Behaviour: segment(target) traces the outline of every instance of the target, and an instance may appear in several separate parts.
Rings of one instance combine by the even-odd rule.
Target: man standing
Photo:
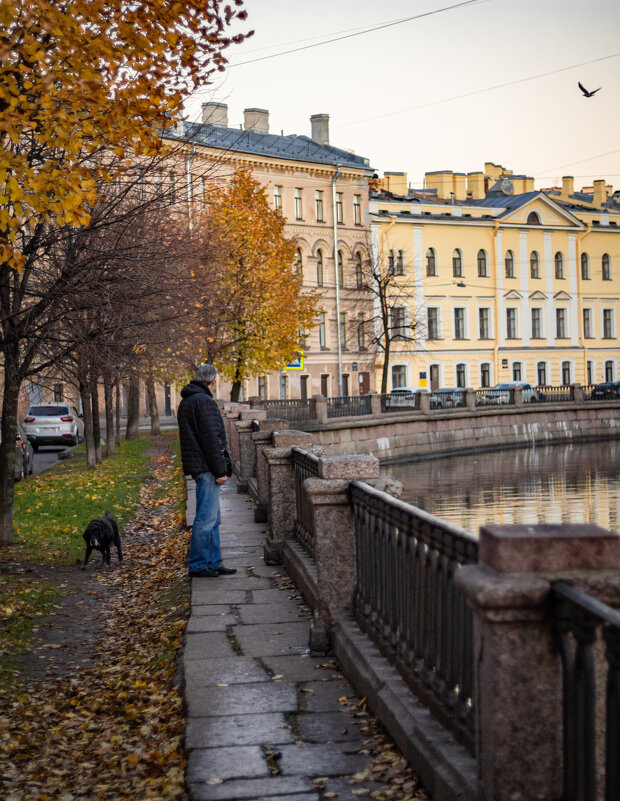
[[[223,451],[227,445],[224,424],[211,391],[215,383],[217,372],[213,364],[203,364],[196,369],[194,378],[181,392],[182,399],[177,413],[183,469],[184,474],[192,476],[196,482],[196,511],[192,529],[189,553],[189,577],[213,577],[237,573],[236,569],[223,567],[221,557],[219,529],[221,520],[220,509],[220,487],[227,482],[227,466]]]

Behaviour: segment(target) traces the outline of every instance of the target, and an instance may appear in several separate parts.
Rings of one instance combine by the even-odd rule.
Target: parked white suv
[[[84,424],[77,411],[74,407],[66,403],[43,403],[31,406],[23,422],[23,428],[35,451],[42,445],[76,445],[84,439]]]
[[[488,390],[485,398],[487,403],[494,403],[507,404],[511,402],[512,389],[521,388],[524,403],[536,402],[539,398],[535,388],[529,382],[515,381],[505,381],[497,384]]]

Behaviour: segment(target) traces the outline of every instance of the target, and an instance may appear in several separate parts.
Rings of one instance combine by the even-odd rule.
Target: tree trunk
[[[115,446],[120,447],[121,443],[121,385],[120,380],[117,380],[115,387],[115,431],[114,435],[115,441]]]
[[[386,394],[387,392],[388,379],[389,375],[389,370],[390,350],[389,341],[385,342],[384,355],[384,359],[382,373],[381,394]]]
[[[137,372],[132,372],[129,377],[128,398],[126,440],[135,440],[139,438],[139,422],[140,404],[139,381],[139,376]]]
[[[96,459],[94,437],[91,393],[87,379],[81,379],[79,385],[79,389],[84,418],[84,432],[86,448],[86,458],[87,468],[96,469]]]
[[[4,376],[5,381],[2,408],[0,455],[0,545],[10,545],[13,541],[14,472],[15,466],[15,449],[18,401],[21,382],[18,376],[18,355],[16,351],[12,353],[10,347],[4,350],[5,363]]]
[[[146,386],[149,405],[149,411],[151,422],[151,434],[156,435],[160,434],[161,431],[159,414],[153,378],[149,377],[146,382]]]
[[[112,386],[108,379],[104,379],[104,396],[105,408],[106,430],[106,458],[115,454],[115,437],[113,393]]]
[[[101,435],[101,430],[99,412],[99,401],[98,382],[96,376],[91,382],[91,400],[93,424],[93,437],[94,443],[96,464],[101,464],[103,460],[102,456]]]

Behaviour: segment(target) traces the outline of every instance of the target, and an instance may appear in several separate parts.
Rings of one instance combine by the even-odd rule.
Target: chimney
[[[523,180],[523,192],[526,193],[535,192],[535,187],[534,178],[525,176]]]
[[[259,133],[269,133],[269,114],[268,110],[256,108],[248,108],[244,110],[244,129],[253,131]]]
[[[228,127],[228,104],[212,102],[202,103],[202,123],[208,123],[219,126]]]
[[[329,144],[329,114],[316,114],[311,116],[310,120],[311,124],[311,139],[320,145]]]
[[[562,187],[561,198],[568,199],[570,195],[574,195],[574,177],[570,176],[562,176]]]
[[[384,172],[384,178],[386,182],[386,186],[385,187],[388,191],[397,195],[408,195],[408,177],[406,172]]]
[[[465,200],[467,196],[466,177],[465,173],[453,173],[453,188],[454,196],[457,201]]]
[[[467,190],[472,199],[481,199],[485,197],[484,178],[484,174],[480,172],[467,173]]]
[[[593,182],[593,205],[598,206],[602,206],[606,202],[607,198],[606,181],[603,179],[598,179]]]

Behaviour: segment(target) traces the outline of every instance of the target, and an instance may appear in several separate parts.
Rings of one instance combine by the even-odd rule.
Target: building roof
[[[329,144],[321,145],[306,136],[288,135],[278,135],[215,125],[208,123],[186,123],[167,134],[171,138],[187,141],[208,147],[234,152],[238,152],[289,160],[341,166],[370,171],[369,160]]]

